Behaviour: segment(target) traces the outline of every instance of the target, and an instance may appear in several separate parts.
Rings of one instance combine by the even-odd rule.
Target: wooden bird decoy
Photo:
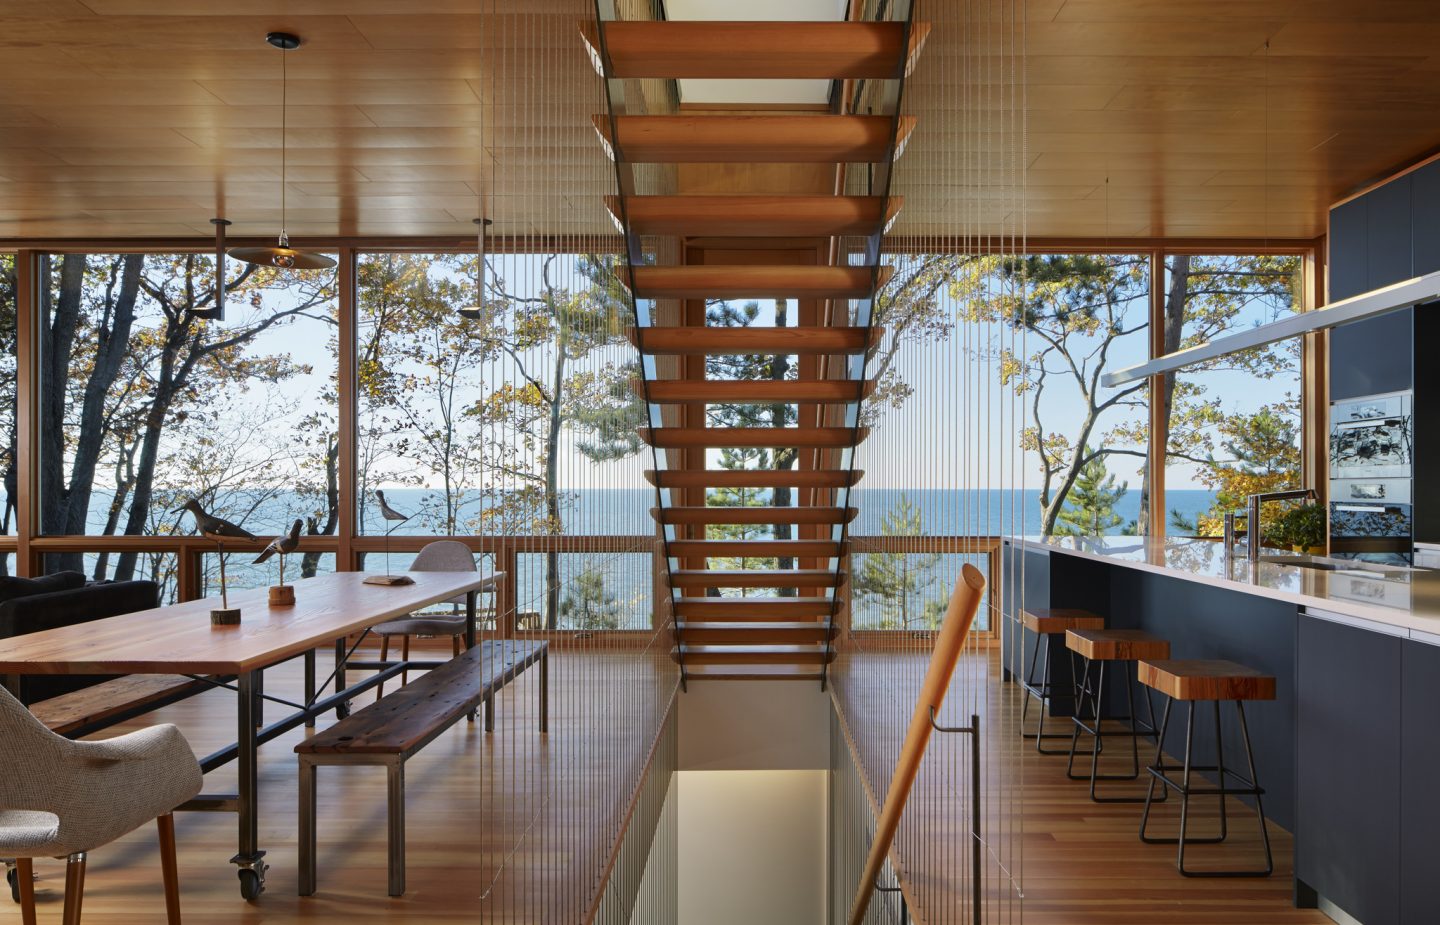
[[[384,496],[383,490],[376,489],[374,493],[378,502],[380,511],[383,518],[388,521],[397,522],[402,522],[410,519],[410,515],[404,514],[396,510],[389,505]]]
[[[283,572],[284,556],[298,549],[300,533],[302,526],[302,520],[295,519],[289,532],[272,540],[255,560],[252,564],[259,564],[265,562],[277,553],[282,556],[281,567]]]
[[[239,539],[250,540],[259,539],[256,535],[241,527],[227,520],[210,514],[202,508],[198,500],[192,499],[181,510],[191,512],[197,528],[202,535],[220,542]]]

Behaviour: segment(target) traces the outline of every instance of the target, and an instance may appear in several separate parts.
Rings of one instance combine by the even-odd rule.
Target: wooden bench
[[[485,641],[296,746],[299,763],[299,895],[313,895],[316,883],[316,770],[319,765],[377,765],[387,767],[389,896],[402,896],[405,888],[404,763],[413,755],[483,703],[486,732],[493,730],[494,695],[528,667],[539,664],[539,732],[548,732],[548,646],[547,642],[503,639]]]
[[[71,738],[76,738],[165,706],[209,689],[215,685],[181,675],[132,675],[116,678],[38,702],[30,706],[31,712],[52,731]]]

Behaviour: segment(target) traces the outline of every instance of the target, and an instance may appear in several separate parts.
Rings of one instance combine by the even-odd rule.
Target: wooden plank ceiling
[[[293,235],[470,235],[477,184],[488,170],[478,127],[484,36],[496,37],[471,0],[262,0],[244,4],[204,0],[0,0],[0,238],[210,235],[209,217],[222,212],[234,220],[233,236],[274,234],[279,201],[279,53],[262,43],[267,30],[297,31],[308,43],[291,57],[290,228]],[[1028,233],[1033,236],[1309,237],[1323,232],[1325,206],[1346,192],[1440,145],[1440,2],[1408,0],[1028,0]],[[588,0],[498,0],[501,10],[543,15],[506,58],[497,87],[497,232],[605,233],[612,229],[600,203],[615,182],[593,135],[599,88],[575,36],[574,22],[594,15]],[[895,235],[939,235],[967,216],[974,231],[1014,226],[996,147],[971,144],[1001,95],[984,64],[961,58],[966,43],[983,40],[983,30],[950,28],[937,14],[925,57],[910,82],[906,110],[921,118],[896,186],[907,198]],[[536,119],[548,126],[543,157],[524,145]]]

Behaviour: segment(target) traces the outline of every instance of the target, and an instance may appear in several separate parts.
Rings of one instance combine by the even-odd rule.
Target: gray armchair
[[[64,925],[79,925],[87,854],[155,818],[159,831],[168,920],[171,925],[180,923],[172,810],[200,792],[203,773],[188,743],[174,725],[160,725],[102,741],[72,741],[51,732],[8,692],[0,689],[0,786],[0,856],[14,857],[24,922],[35,921],[29,859],[37,857],[67,857]]]

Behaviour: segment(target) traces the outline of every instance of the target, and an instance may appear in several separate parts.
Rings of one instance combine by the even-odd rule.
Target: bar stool
[[[1169,659],[1170,642],[1145,631],[1124,629],[1073,629],[1066,632],[1066,644],[1072,655],[1081,658],[1081,669],[1078,676],[1074,725],[1066,775],[1073,780],[1085,780],[1088,775],[1090,799],[1100,803],[1139,803],[1147,799],[1142,796],[1101,797],[1096,794],[1097,780],[1137,780],[1140,776],[1139,739],[1143,737],[1158,740],[1159,733],[1149,689],[1143,691],[1148,719],[1143,725],[1136,714],[1134,689],[1135,683],[1135,662],[1142,659]],[[1132,772],[1099,774],[1098,759],[1103,750],[1105,682],[1109,662],[1119,662],[1124,679],[1127,712],[1125,716],[1107,718],[1113,722],[1123,722],[1129,725],[1129,731],[1108,733],[1131,739]],[[1091,756],[1089,775],[1074,773],[1076,754]],[[1076,751],[1081,732],[1089,734],[1094,741],[1088,754]],[[1085,721],[1085,708],[1088,701],[1090,724]],[[1098,672],[1091,670],[1098,661]]]
[[[1022,707],[1021,726],[1022,738],[1035,739],[1037,753],[1049,755],[1062,755],[1068,753],[1063,749],[1045,749],[1042,740],[1069,737],[1069,733],[1044,733],[1046,707],[1052,697],[1051,665],[1049,637],[1063,634],[1072,629],[1103,629],[1104,618],[1081,609],[1028,609],[1022,612],[1022,623],[1025,628],[1035,633],[1036,637],[1025,679],[1021,685],[1025,692]],[[1041,709],[1036,733],[1025,732],[1025,724],[1031,697],[1038,699]],[[1045,653],[1044,668],[1038,681],[1035,676],[1042,647]]]
[[[1137,669],[1140,682],[1166,696],[1154,764],[1148,770],[1152,776],[1140,825],[1140,839],[1151,844],[1178,844],[1177,868],[1186,877],[1266,877],[1274,871],[1262,799],[1264,791],[1259,785],[1243,705],[1246,700],[1274,700],[1276,695],[1276,678],[1237,663],[1221,660],[1142,660]],[[1265,867],[1258,869],[1193,871],[1185,868],[1185,852],[1187,844],[1213,844],[1223,842],[1228,836],[1225,797],[1229,795],[1253,795],[1266,859]],[[1155,783],[1174,790],[1181,796],[1179,838],[1153,838],[1146,834]],[[1220,701],[1234,701],[1248,769],[1248,778],[1224,766]],[[1193,765],[1193,751],[1196,702],[1213,701],[1216,730],[1216,766]],[[1192,795],[1216,795],[1220,802],[1220,834],[1209,838],[1187,838],[1188,805]],[[1177,701],[1187,702],[1185,757],[1182,766],[1164,763],[1163,744],[1173,704]],[[1217,786],[1190,786],[1191,771],[1217,771]],[[1181,769],[1182,781],[1171,780],[1167,772]],[[1227,775],[1238,783],[1227,787]]]

